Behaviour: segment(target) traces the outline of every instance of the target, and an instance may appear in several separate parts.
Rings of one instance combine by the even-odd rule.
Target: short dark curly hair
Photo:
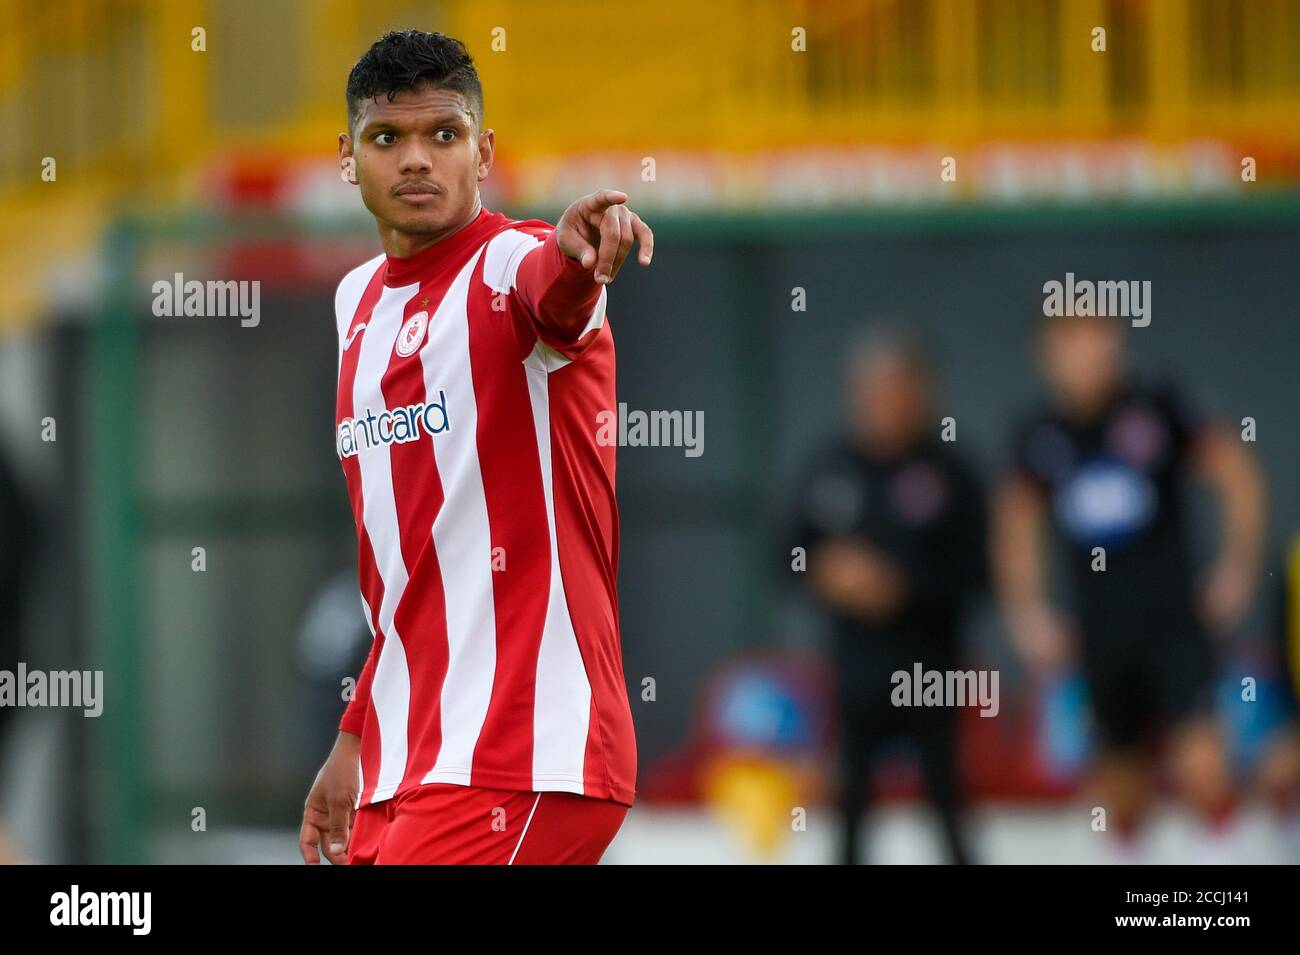
[[[387,95],[390,103],[398,91],[419,89],[426,86],[461,92],[474,114],[480,131],[483,127],[483,96],[481,83],[472,59],[462,41],[437,32],[426,32],[412,29],[387,33],[374,43],[359,59],[349,74],[346,93],[348,129],[353,132],[363,102],[382,93]]]

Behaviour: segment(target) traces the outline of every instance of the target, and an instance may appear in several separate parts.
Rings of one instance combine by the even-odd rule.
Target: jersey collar
[[[476,218],[457,232],[412,256],[404,257],[386,256],[384,284],[389,287],[400,287],[416,283],[428,278],[430,274],[442,267],[461,264],[466,254],[486,240],[506,218],[503,214],[490,212],[486,206],[482,206]]]

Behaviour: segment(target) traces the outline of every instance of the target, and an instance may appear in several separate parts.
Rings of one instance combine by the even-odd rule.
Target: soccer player
[[[620,826],[635,796],[636,748],[621,655],[617,605],[618,517],[615,494],[615,447],[597,441],[599,412],[615,410],[615,358],[606,291],[637,241],[642,266],[651,261],[654,236],[618,191],[603,189],[572,202],[556,223],[511,219],[482,207],[478,187],[493,167],[494,131],[485,127],[481,83],[463,43],[436,32],[387,33],[362,56],[347,79],[348,132],[339,136],[340,169],[376,220],[384,252],[343,277],[335,296],[339,352],[336,441],[358,532],[360,590],[374,645],[339,725],[338,738],[307,797],[300,840],[304,862],[319,863],[321,849],[332,863],[597,863]]]
[[[915,662],[928,670],[951,671],[959,666],[961,620],[985,576],[985,509],[983,492],[962,459],[938,438],[933,395],[933,373],[918,343],[897,331],[871,329],[850,349],[846,394],[849,429],[820,451],[800,482],[791,543],[808,554],[807,585],[834,623],[832,648],[841,729],[840,812],[843,822],[838,860],[845,865],[861,862],[861,821],[873,763],[887,743],[906,740],[915,747],[927,793],[938,811],[950,859],[957,864],[971,861],[961,823],[957,752],[957,712],[951,707],[904,708],[893,705],[894,672],[912,673]]]
[[[1047,405],[1024,421],[1015,438],[1013,467],[1001,486],[996,507],[995,548],[999,589],[1012,637],[1030,665],[1044,673],[1080,657],[1099,735],[1098,786],[1120,857],[1132,858],[1135,830],[1152,791],[1154,744],[1166,743],[1177,787],[1214,829],[1222,829],[1233,803],[1224,742],[1213,712],[1214,654],[1210,636],[1230,630],[1248,610],[1262,557],[1266,489],[1254,460],[1237,437],[1191,416],[1172,389],[1151,387],[1135,380],[1126,367],[1124,329],[1116,317],[1040,317],[1037,357],[1049,390]],[[1204,580],[1197,580],[1191,547],[1187,479],[1199,476],[1218,494],[1220,555]],[[1058,609],[1048,597],[1046,566],[1048,530],[1065,545],[1072,614]]]

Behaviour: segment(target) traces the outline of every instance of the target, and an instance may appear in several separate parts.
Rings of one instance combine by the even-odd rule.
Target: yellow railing
[[[817,144],[943,142],[959,146],[996,140],[1137,137],[1166,142],[1198,137],[1266,145],[1294,160],[1300,152],[1300,0],[548,0],[456,0],[382,3],[377,0],[0,0],[0,197],[7,215],[49,219],[56,199],[87,220],[102,197],[137,196],[163,202],[176,195],[178,177],[230,152],[275,157],[330,154],[344,123],[343,89],[349,68],[369,43],[387,29],[415,26],[460,36],[475,56],[485,87],[488,124],[502,131],[502,160],[604,150],[716,150],[739,152]],[[40,179],[44,156],[58,161],[58,188]],[[1106,52],[1093,51],[1093,30],[1106,29]],[[205,30],[206,51],[192,49],[194,29]],[[11,244],[22,234],[6,228],[3,241]],[[807,49],[791,48],[800,29]]]
[[[487,88],[490,123],[510,131],[513,148],[528,153],[645,146],[740,149],[808,143],[1127,134],[1158,136],[1261,134],[1295,143],[1300,136],[1300,8],[1298,0],[707,0],[551,0],[449,0],[443,3],[376,3],[372,0],[6,0],[0,6],[0,110],[8,133],[0,144],[0,188],[30,179],[34,151],[62,152],[66,168],[131,179],[141,170],[166,170],[230,143],[315,153],[339,131],[346,71],[367,44],[385,29],[406,25],[440,29],[463,38],[475,56]],[[206,52],[191,50],[191,30],[206,30]],[[1107,30],[1105,53],[1091,49],[1094,27]],[[795,28],[806,30],[806,53],[790,49]]]
[[[499,0],[387,5],[350,0],[7,0],[0,7],[0,111],[8,134],[0,140],[0,190],[31,184],[43,155],[56,155],[63,173],[87,174],[134,185],[230,146],[310,153],[329,150],[343,120],[343,86],[348,69],[370,40],[386,29],[406,25],[440,29],[465,39],[485,81],[490,124],[509,131],[509,147],[520,155],[643,147],[742,150],[803,144],[1123,135],[1258,137],[1300,145],[1300,2],[1296,0],[818,0],[696,0],[531,2]],[[1092,51],[1093,27],[1106,29],[1107,52]],[[206,52],[191,50],[191,30],[206,30]],[[806,53],[791,50],[794,29],[806,30]]]

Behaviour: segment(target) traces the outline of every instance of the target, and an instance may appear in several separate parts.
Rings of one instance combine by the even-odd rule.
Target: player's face
[[[1115,326],[1113,318],[1066,318],[1048,320],[1051,324],[1044,332],[1041,343],[1041,356],[1044,372],[1053,390],[1068,403],[1086,409],[1103,399],[1114,387],[1122,375],[1124,363],[1122,332]]]
[[[850,399],[859,432],[875,444],[890,449],[904,447],[912,442],[925,423],[928,405],[928,388],[922,375],[905,359],[882,351],[864,358],[859,364],[853,377]]]
[[[350,143],[341,145],[340,159],[352,157],[364,204],[382,225],[401,233],[423,236],[460,228],[474,210],[477,198],[477,183],[486,178],[492,165],[493,131],[477,132],[478,120],[464,96],[456,91],[424,87],[418,90],[398,92],[390,103],[385,93],[362,103]]]

